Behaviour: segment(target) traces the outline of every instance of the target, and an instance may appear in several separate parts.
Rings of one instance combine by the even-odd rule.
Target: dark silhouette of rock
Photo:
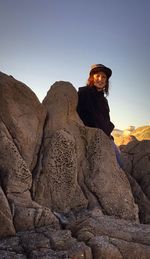
[[[142,185],[129,173],[132,166],[132,161],[128,160],[125,173],[118,165],[109,138],[99,129],[86,128],[76,113],[77,97],[77,90],[68,82],[56,82],[49,91],[42,105],[30,88],[10,76],[0,73],[0,202],[0,258],[69,258],[76,259],[83,258],[87,259],[112,258],[149,258],[150,250],[150,225],[139,224],[139,215],[141,222],[149,223],[149,216],[147,206],[149,201],[147,187],[146,192],[142,191],[147,185]],[[137,161],[140,154],[135,152]],[[124,153],[125,158],[130,154]]]

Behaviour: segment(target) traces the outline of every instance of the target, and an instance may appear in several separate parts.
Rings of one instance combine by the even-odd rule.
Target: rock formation
[[[77,100],[77,93],[75,89],[70,83],[58,82],[53,85],[47,95],[43,102],[48,112],[47,118],[47,122],[45,127],[40,160],[42,160],[42,164],[39,170],[35,171],[35,177],[33,182],[34,188],[33,196],[35,201],[58,212],[66,212],[72,209],[81,208],[91,208],[95,206],[100,207],[104,214],[117,216],[121,218],[135,220],[137,217],[137,208],[134,202],[128,181],[123,171],[118,167],[113,150],[111,146],[111,142],[107,136],[101,130],[85,127],[81,122],[76,112]]]
[[[150,225],[139,224],[139,215],[141,222],[148,223],[148,211],[138,201],[139,194],[135,194],[137,189],[132,187],[139,183],[134,177],[135,185],[131,183],[133,179],[127,167],[126,173],[118,166],[113,148],[109,139],[101,130],[85,127],[76,112],[77,98],[77,90],[68,82],[56,82],[50,89],[41,105],[34,93],[27,86],[10,76],[0,73],[0,199],[1,203],[0,208],[0,258],[78,258],[95,259],[104,258],[149,258],[150,252]],[[144,193],[149,203],[148,188]],[[144,212],[144,220],[139,212]]]
[[[138,205],[140,210],[140,216],[142,220],[142,222],[146,223],[150,223],[150,140],[145,140],[139,141],[134,137],[132,137],[127,145],[124,145],[120,146],[124,167],[125,172],[126,172],[128,177],[131,184],[133,194]]]
[[[3,191],[0,195],[5,207],[0,207],[0,214],[3,223],[4,221],[3,209],[5,212],[5,222],[9,223],[8,227],[5,226],[6,229],[1,236],[5,236],[9,234],[14,234],[14,226],[16,231],[22,230],[53,223],[58,224],[56,217],[51,213],[50,209],[41,206],[31,199],[31,194],[30,190],[32,185],[32,175],[31,171],[37,162],[37,156],[43,133],[43,125],[46,113],[34,93],[26,86],[13,78],[1,73],[0,74],[0,180]],[[5,198],[3,197],[5,192]],[[10,232],[7,232],[9,228]]]

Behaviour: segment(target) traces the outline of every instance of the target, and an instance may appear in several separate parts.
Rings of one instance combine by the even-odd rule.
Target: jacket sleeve
[[[77,111],[79,115],[79,116],[84,123],[85,125],[86,118],[85,120],[86,114],[86,110],[84,105],[86,101],[86,97],[84,92],[80,90],[78,92],[78,100]]]
[[[108,100],[107,102],[108,108],[108,112],[109,126],[109,135],[110,135],[115,127],[115,125],[111,122],[110,117],[110,109],[108,104]]]
[[[85,126],[93,127],[95,126],[94,124],[94,120],[92,112],[90,108],[89,109],[88,95],[86,90],[83,86],[83,90],[81,87],[81,91],[79,88],[78,95],[78,100],[77,111],[79,115],[79,116],[83,122]]]
[[[110,136],[114,128],[114,124],[111,122],[110,117],[110,110],[107,99],[105,99],[106,101],[106,119],[104,121],[104,126],[103,124],[104,128],[105,129],[103,129],[105,133],[109,136]]]
[[[103,113],[102,114],[100,110],[97,114],[96,110],[94,114],[95,117],[96,127],[102,129],[105,133],[107,135],[110,137],[111,133],[112,132],[114,128],[114,124],[110,121],[110,117],[109,113],[110,111],[107,99],[105,97],[105,101],[103,105],[104,107]]]

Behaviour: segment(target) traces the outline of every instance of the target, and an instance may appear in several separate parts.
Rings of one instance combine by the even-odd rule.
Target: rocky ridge
[[[56,82],[50,89],[42,104],[38,100],[30,88],[8,75],[0,72],[0,192],[1,203],[0,208],[0,258],[7,258],[124,258],[149,258],[150,252],[150,230],[149,191],[140,185],[138,180],[135,176],[137,172],[133,175],[127,164],[124,171],[119,168],[110,140],[101,130],[85,127],[76,112],[77,98],[76,89],[68,82]],[[148,141],[146,151],[149,155],[150,146]],[[146,173],[142,172],[141,178],[144,179]],[[137,150],[137,158],[137,162],[139,153]]]

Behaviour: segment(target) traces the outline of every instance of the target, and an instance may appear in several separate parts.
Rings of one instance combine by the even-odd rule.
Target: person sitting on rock
[[[87,85],[83,87],[80,87],[78,93],[78,100],[77,111],[81,119],[85,125],[86,126],[90,127],[99,128],[104,131],[105,135],[106,134],[111,140],[112,138],[111,134],[114,128],[114,124],[111,122],[109,113],[110,113],[108,102],[105,96],[108,96],[109,92],[109,78],[110,78],[112,74],[112,70],[104,65],[102,64],[96,64],[91,66],[91,69],[89,73],[89,79],[88,77]],[[122,164],[120,156],[118,156],[118,150],[117,153],[116,157],[119,164],[122,168]],[[116,154],[116,152],[117,148],[114,142],[113,141],[113,146]]]

